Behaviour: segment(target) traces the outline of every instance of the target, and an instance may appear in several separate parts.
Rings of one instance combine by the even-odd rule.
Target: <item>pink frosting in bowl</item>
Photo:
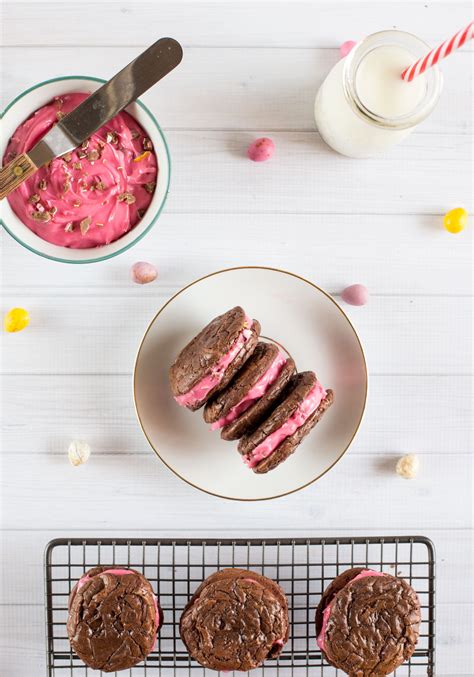
[[[126,251],[143,237],[157,220],[166,200],[170,174],[170,159],[166,141],[154,116],[141,102],[136,101],[104,128],[117,134],[117,145],[113,134],[108,135],[111,143],[95,144],[96,135],[104,142],[102,129],[90,138],[88,148],[79,148],[80,158],[73,152],[70,160],[55,159],[49,167],[43,168],[27,181],[36,181],[35,188],[42,187],[31,194],[29,190],[27,200],[12,197],[17,193],[21,194],[21,186],[0,204],[1,223],[9,234],[30,251],[49,259],[70,263],[87,263],[101,261]],[[99,88],[103,81],[93,78],[74,76],[58,78],[41,83],[24,92],[3,111],[0,156],[6,161],[11,158],[6,153],[20,152],[21,143],[29,143],[30,148],[35,142],[30,129],[22,130],[21,139],[16,133],[24,124],[35,117],[34,132],[39,138],[48,130],[39,130],[45,118],[32,115],[54,102],[54,118],[57,112],[67,112],[78,104],[77,96],[84,97]],[[42,183],[45,178],[41,174],[51,169],[51,182]],[[58,187],[64,189],[67,183],[65,195],[59,195]],[[29,216],[34,211],[40,213],[34,217]],[[49,123],[53,122],[48,109]],[[64,101],[59,109],[59,98]]]
[[[74,248],[91,248],[111,243],[133,228],[143,216],[150,203],[156,184],[158,169],[152,143],[138,123],[127,112],[121,112],[93,135],[80,147],[42,167],[8,196],[10,206],[23,223],[40,237],[55,245]],[[84,93],[72,93],[56,97],[48,104],[40,108],[17,128],[10,140],[3,160],[5,164],[21,153],[27,152],[64,116],[73,110],[89,96]]]

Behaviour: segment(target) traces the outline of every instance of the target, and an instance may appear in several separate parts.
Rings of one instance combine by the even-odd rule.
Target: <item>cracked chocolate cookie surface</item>
[[[181,636],[191,656],[203,666],[214,670],[231,671],[247,671],[260,666],[265,660],[277,657],[288,638],[289,627],[287,599],[280,586],[273,581],[254,572],[240,569],[224,569],[212,575],[202,583],[186,607],[181,618],[180,627]]]
[[[325,591],[316,613],[316,628],[318,635],[318,644],[321,631],[325,627],[323,652],[330,663],[353,677],[383,677],[390,674],[414,654],[419,635],[419,627],[421,619],[419,601],[416,593],[406,581],[388,574],[378,575],[370,575],[354,580],[365,570],[359,569],[350,569],[337,577]],[[330,608],[324,625],[324,612],[329,604]]]
[[[87,571],[70,593],[67,630],[72,648],[87,666],[107,672],[112,672],[129,668],[144,660],[154,647],[157,633],[162,621],[162,615],[153,593],[151,585],[143,575],[131,569],[122,569],[131,573],[119,575],[110,572],[120,570],[117,566],[101,566]]]

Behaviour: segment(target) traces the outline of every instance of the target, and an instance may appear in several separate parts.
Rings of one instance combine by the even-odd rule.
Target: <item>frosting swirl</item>
[[[111,243],[125,234],[139,222],[151,201],[158,173],[157,160],[150,141],[141,127],[129,113],[121,112],[89,138],[82,146],[42,167],[8,196],[11,208],[22,222],[40,237],[56,245],[73,248],[91,248]],[[79,105],[89,95],[82,93],[73,93],[58,97],[38,110],[17,128],[7,146],[4,163],[21,153],[27,152],[49,131],[56,122]]]

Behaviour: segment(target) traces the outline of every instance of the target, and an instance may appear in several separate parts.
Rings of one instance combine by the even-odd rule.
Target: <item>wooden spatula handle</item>
[[[16,158],[0,169],[0,200],[7,196],[11,192],[15,189],[25,180],[37,171],[37,168],[27,154],[19,154]]]

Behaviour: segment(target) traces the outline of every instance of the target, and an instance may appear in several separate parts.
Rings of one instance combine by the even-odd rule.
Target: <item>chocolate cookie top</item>
[[[169,378],[173,395],[177,398],[187,394],[207,376],[213,373],[221,359],[225,357],[239,339],[244,330],[250,330],[249,335],[236,355],[219,378],[218,384],[206,393],[204,397],[195,403],[188,405],[190,409],[196,410],[218,391],[226,387],[238,370],[250,356],[257,345],[260,328],[258,321],[249,321],[244,311],[239,305],[214,319],[194,338],[184,347],[169,370]]]
[[[277,657],[288,638],[289,627],[287,599],[280,587],[273,581],[254,572],[240,569],[224,569],[213,574],[201,584],[186,607],[181,618],[180,626],[181,636],[191,656],[204,667],[215,670],[230,671],[234,670],[247,671],[260,666],[266,659]]]
[[[413,654],[419,637],[419,626],[421,618],[419,601],[416,593],[406,581],[388,574],[378,575],[369,575],[356,579],[365,570],[359,569],[351,569],[338,576],[324,593],[316,614],[316,625],[318,636],[323,626],[324,610],[331,604],[324,637],[324,653],[331,664],[354,677],[381,677],[390,674]]]
[[[323,620],[323,614],[325,609],[332,601],[335,595],[341,590],[354,578],[364,571],[364,568],[351,568],[338,575],[329,585],[325,590],[322,596],[316,611],[316,632],[318,636],[321,631]]]
[[[162,621],[160,612],[150,584],[144,576],[136,571],[115,566],[100,566],[87,571],[70,594],[67,630],[72,648],[87,666],[107,672],[112,672],[129,668],[144,660],[154,647],[157,632]],[[112,571],[127,571],[127,574],[117,574]]]

